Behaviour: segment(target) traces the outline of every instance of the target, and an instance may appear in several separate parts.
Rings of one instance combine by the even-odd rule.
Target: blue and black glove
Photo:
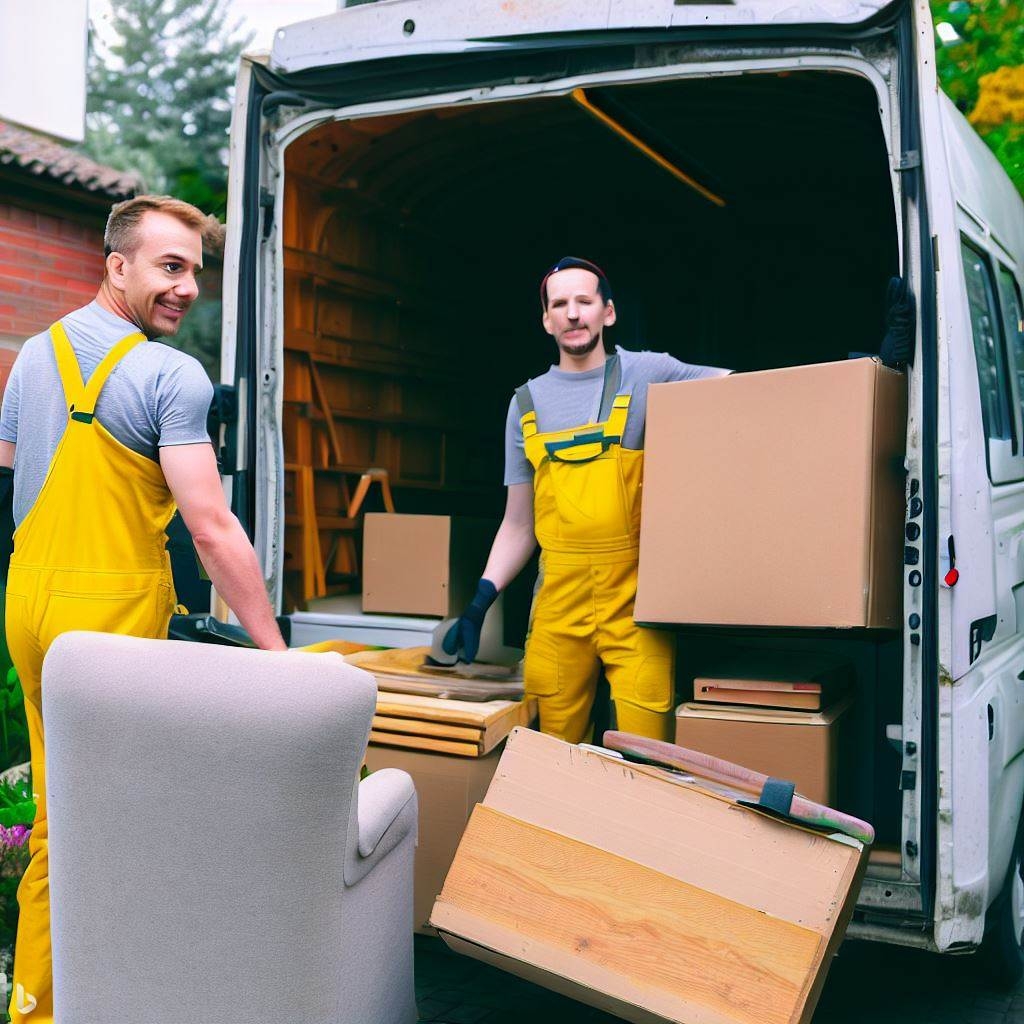
[[[491,581],[482,577],[478,584],[475,596],[448,632],[442,643],[443,650],[450,656],[458,655],[466,664],[474,661],[479,650],[480,636],[483,622],[487,612],[498,596],[498,591]]]

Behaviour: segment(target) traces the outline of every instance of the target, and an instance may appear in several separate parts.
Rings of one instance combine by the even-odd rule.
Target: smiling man
[[[284,649],[254,551],[236,518],[227,508],[206,423],[213,387],[195,359],[152,338],[175,335],[197,295],[204,240],[221,231],[218,223],[190,205],[170,197],[141,196],[113,207],[105,234],[105,274],[95,300],[26,342],[13,368],[0,412],[0,481],[13,470],[15,534],[7,588],[6,624],[8,645],[24,691],[37,813],[30,839],[30,863],[18,890],[20,908],[10,1012],[13,1020],[47,1024],[53,1020],[41,668],[48,646],[63,632],[77,629],[164,638],[175,603],[165,529],[178,507],[214,585],[261,648]]]
[[[540,542],[540,583],[535,596],[524,666],[524,690],[538,698],[541,730],[576,744],[588,735],[597,680],[602,666],[608,678],[618,729],[658,739],[671,739],[674,678],[673,634],[640,628],[632,620],[637,574],[645,417],[648,384],[723,375],[729,370],[683,363],[668,354],[622,350],[607,354],[602,335],[617,319],[610,286],[601,268],[586,260],[567,256],[554,265],[541,280],[542,325],[558,347],[558,364],[517,390],[509,408],[506,429],[506,509],[474,600],[444,638],[445,651],[471,662],[476,657],[483,618],[500,591],[521,571]]]

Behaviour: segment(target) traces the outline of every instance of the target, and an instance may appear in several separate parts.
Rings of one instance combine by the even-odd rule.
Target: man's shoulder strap
[[[535,406],[528,382],[515,389],[515,397],[519,411],[520,419],[530,414],[535,412]]]

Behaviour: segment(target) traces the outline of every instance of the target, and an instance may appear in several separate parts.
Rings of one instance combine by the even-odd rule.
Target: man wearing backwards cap
[[[540,542],[540,584],[535,596],[524,668],[524,690],[538,698],[541,730],[575,743],[587,738],[597,680],[602,664],[609,681],[618,729],[658,739],[671,739],[674,672],[673,635],[638,627],[633,619],[637,574],[644,430],[648,384],[725,375],[727,370],[685,364],[664,353],[617,351],[606,354],[602,331],[616,322],[616,312],[608,282],[600,268],[586,260],[567,256],[554,265],[541,280],[542,324],[558,347],[559,363],[515,391],[509,410],[506,428],[506,509],[475,597],[442,641],[446,653],[471,661],[476,657],[483,618],[498,594],[523,568]]]

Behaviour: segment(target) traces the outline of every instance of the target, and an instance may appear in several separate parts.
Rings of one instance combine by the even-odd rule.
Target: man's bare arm
[[[160,463],[167,483],[193,539],[198,554],[215,588],[238,617],[239,621],[261,649],[282,650],[287,648],[274,617],[254,550],[239,522],[226,504],[213,450],[209,444],[190,444],[160,447]]]
[[[14,442],[4,441],[0,441],[0,467],[7,468],[13,468],[15,455],[16,446]]]
[[[500,592],[517,576],[529,560],[537,546],[535,535],[532,482],[508,485],[506,507],[503,518],[495,537],[483,575]]]

